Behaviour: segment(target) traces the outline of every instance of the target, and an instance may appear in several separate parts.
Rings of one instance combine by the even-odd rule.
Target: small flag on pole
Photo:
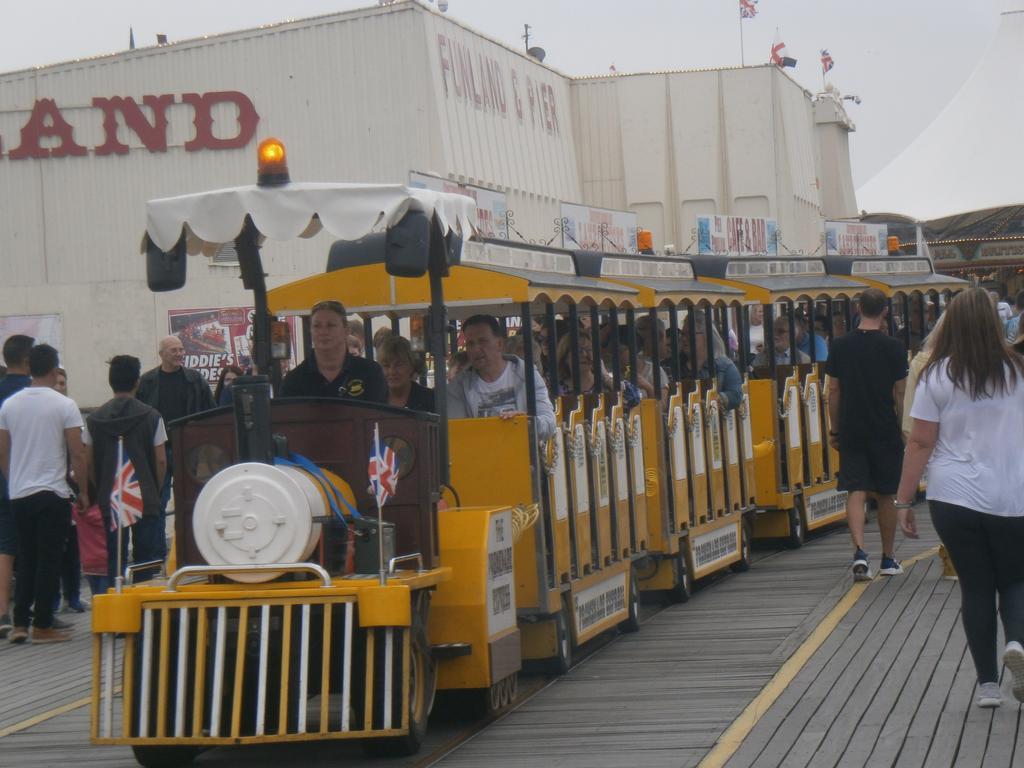
[[[130,25],[129,49],[130,50],[134,50],[136,46],[135,47],[135,42],[133,29]]]
[[[795,67],[798,61],[788,56],[785,43],[782,40],[777,29],[775,40],[772,46],[771,53],[771,62],[781,68],[790,67]]]
[[[379,434],[379,425],[375,423],[374,438],[374,448],[369,463],[369,478],[377,503],[378,507],[382,507],[390,497],[396,493],[398,475],[396,454],[390,446],[381,444]]]
[[[123,437],[118,437],[117,465],[110,497],[111,523],[112,530],[122,527],[128,527],[139,521],[143,515],[143,502],[141,488],[134,465],[130,458],[124,454],[123,445]]]
[[[821,49],[821,61],[823,74],[829,72],[834,66],[834,61],[827,49]]]
[[[757,14],[757,6],[758,0],[739,0],[741,18],[747,19],[754,18]]]

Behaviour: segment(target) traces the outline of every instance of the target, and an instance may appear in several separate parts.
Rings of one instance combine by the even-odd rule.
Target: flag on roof
[[[369,462],[369,479],[379,508],[383,506],[391,496],[396,493],[398,476],[397,461],[397,455],[389,445],[381,445],[379,434],[379,425],[375,423],[373,452]]]
[[[758,0],[739,0],[741,18],[749,19],[755,17],[757,14],[757,6]]]
[[[129,48],[129,50],[134,50],[136,46],[135,47],[135,42],[133,29],[130,25]]]
[[[612,73],[617,73],[617,69],[614,63],[612,63],[609,68],[609,72]]]
[[[829,72],[834,66],[834,61],[827,49],[821,49],[821,61],[823,74]]]
[[[771,63],[783,68],[788,67],[795,67],[797,63],[796,59],[791,58],[787,54],[786,46],[777,29],[775,40],[771,49]]]
[[[123,437],[118,437],[117,465],[110,497],[111,523],[111,529],[115,530],[119,527],[128,527],[139,521],[143,515],[143,501],[141,488],[134,465],[130,457],[124,453],[123,442]]]

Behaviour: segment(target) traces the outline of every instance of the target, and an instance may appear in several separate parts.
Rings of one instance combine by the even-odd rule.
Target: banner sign
[[[637,239],[638,219],[636,213],[565,203],[561,203],[561,218],[565,220],[566,225],[562,244],[564,248],[624,253],[637,253]]]
[[[254,309],[250,307],[168,310],[168,328],[170,333],[179,337],[186,351],[183,365],[200,371],[211,387],[216,385],[222,368],[233,364],[246,372],[252,365],[251,350],[252,324]],[[296,317],[287,317],[287,321],[292,340],[292,356],[289,368],[295,364]]]
[[[472,185],[461,184],[438,177],[418,172],[413,171],[409,172],[409,187],[421,188],[439,192],[461,194],[470,197],[476,202],[478,218],[477,226],[481,236],[507,240],[508,236],[506,215],[507,211],[506,197],[504,193]]]
[[[708,255],[751,256],[777,256],[777,221],[773,219],[751,217],[708,215],[697,217],[697,231],[698,253]]]
[[[887,240],[888,232],[887,224],[870,224],[851,222],[839,222],[825,221],[826,255],[865,256],[888,256]]]
[[[12,335],[24,335],[32,337],[36,343],[47,343],[62,353],[62,320],[60,315],[12,315],[10,316],[0,316],[0,347]]]

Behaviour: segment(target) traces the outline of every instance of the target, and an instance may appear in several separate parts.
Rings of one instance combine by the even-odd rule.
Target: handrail
[[[332,586],[330,574],[322,567],[314,563],[235,565],[201,565],[185,566],[175,571],[168,580],[167,590],[172,592],[177,591],[178,582],[186,576],[199,574],[212,575],[226,575],[242,573],[306,572],[318,577],[323,581],[321,586],[326,588]]]
[[[129,586],[133,584],[134,576],[137,571],[148,570],[153,568],[162,569],[164,565],[164,560],[152,560],[149,561],[127,565],[124,569],[125,584]]]
[[[393,576],[396,572],[396,565],[402,562],[411,561],[416,561],[418,564],[418,570],[423,571],[423,559],[421,553],[414,553],[390,558],[388,562],[388,574]]]

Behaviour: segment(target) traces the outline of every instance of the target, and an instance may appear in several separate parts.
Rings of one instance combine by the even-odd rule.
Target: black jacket
[[[143,499],[143,516],[160,515],[161,488],[157,486],[154,439],[161,417],[155,409],[131,397],[115,397],[90,414],[86,420],[92,445],[96,482],[96,499],[104,513],[110,515],[110,497],[117,465],[117,447],[119,435],[124,437],[124,451],[134,464]]]
[[[185,411],[187,415],[214,408],[215,404],[208,384],[199,371],[183,367],[182,371],[185,379],[187,400]],[[141,376],[139,387],[136,398],[154,408],[158,408],[159,402],[159,366],[146,372]]]

